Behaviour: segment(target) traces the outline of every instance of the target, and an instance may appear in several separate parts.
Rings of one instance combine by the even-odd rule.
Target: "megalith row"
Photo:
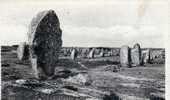
[[[145,64],[149,63],[150,57],[150,50],[148,49],[144,51],[142,51],[139,44],[137,43],[132,47],[134,48],[130,48],[126,45],[122,46],[120,50],[120,63],[122,67],[127,67],[140,66],[144,64]]]
[[[58,17],[55,12],[54,10],[46,10],[48,11],[43,11],[38,13],[32,20],[29,27],[28,32],[28,43],[21,43],[18,48],[17,51],[18,58],[21,60],[29,59],[36,78],[49,77],[54,75],[55,67],[58,61],[59,54],[62,46],[62,31],[60,27],[60,23]],[[128,46],[122,46],[120,50],[120,62],[121,66],[127,66],[125,67],[132,66],[139,66],[144,62],[148,62],[149,57],[145,56],[145,57],[142,56],[141,49],[139,44],[135,44],[133,48],[130,49]],[[71,53],[71,59],[73,59],[73,60],[77,57],[78,53],[76,49],[73,49]],[[94,58],[95,48],[92,48],[88,54],[88,58]],[[104,51],[102,50],[100,54],[101,57],[105,56],[104,55]],[[147,54],[146,52],[145,55]]]
[[[78,56],[78,50],[77,52],[76,48],[73,48],[71,52],[71,55],[70,56],[72,60],[75,60]],[[89,51],[88,56],[87,54],[87,57],[92,59],[93,57],[94,59],[95,48],[91,48]],[[86,50],[85,50],[82,51],[83,57],[85,57],[87,52]]]

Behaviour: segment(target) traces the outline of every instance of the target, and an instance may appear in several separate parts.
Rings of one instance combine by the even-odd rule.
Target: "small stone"
[[[26,83],[26,80],[22,79],[20,79],[16,80],[17,85],[18,84],[22,84],[21,85]]]
[[[90,81],[90,78],[88,74],[80,73],[77,75],[73,76],[66,79],[66,81],[71,83],[84,85],[88,83],[90,83],[91,79]]]
[[[25,43],[27,42],[24,42],[20,43],[17,49],[17,56],[19,60],[28,60],[29,58],[29,46]]]
[[[137,42],[137,44],[135,44],[133,48],[131,50],[131,65],[134,66],[140,66],[141,64],[141,51],[140,46]]]
[[[74,60],[77,58],[78,54],[77,50],[74,48],[71,53],[71,59]]]
[[[104,57],[104,50],[102,48],[99,55],[101,56],[99,57]]]
[[[94,58],[94,56],[95,48],[92,48],[89,54],[88,58]]]
[[[142,61],[142,62],[144,65],[150,62],[150,49],[145,49],[147,50],[143,50],[141,55]]]
[[[104,70],[105,71],[113,72],[117,72],[120,71],[120,67],[117,65],[109,65],[105,67]]]

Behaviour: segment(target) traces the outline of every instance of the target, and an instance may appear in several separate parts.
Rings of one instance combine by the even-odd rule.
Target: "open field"
[[[111,67],[109,66],[115,65],[119,65],[119,56],[114,56],[112,57],[100,57],[92,59],[78,59],[73,61],[67,57],[61,57],[56,67],[56,72],[55,76],[51,79],[45,80],[40,80],[40,83],[44,83],[52,88],[57,88],[61,87],[68,90],[72,94],[78,95],[83,94],[96,99],[88,99],[91,100],[101,100],[102,94],[112,93],[115,95],[110,95],[110,97],[104,96],[103,100],[163,100],[165,93],[165,64],[150,64],[143,66],[139,66],[131,68],[126,68],[118,67],[118,71],[114,72],[106,69]],[[11,50],[7,51],[1,51],[2,84],[2,100],[14,100],[8,97],[13,96],[17,96],[21,97],[17,100],[22,100],[22,96],[30,96],[41,95],[36,93],[36,92],[32,90],[38,90],[37,87],[44,88],[40,86],[36,86],[27,91],[23,89],[17,88],[18,89],[10,88],[11,84],[15,84],[16,80],[22,80],[20,79],[29,80],[35,80],[31,68],[29,61],[22,62],[17,59],[16,50]],[[81,98],[81,100],[89,100],[86,98]],[[45,99],[32,99],[35,100],[47,100]],[[73,98],[71,99],[64,99],[67,100],[76,100]],[[156,95],[157,99],[151,96]],[[47,97],[42,95],[39,97]],[[63,100],[61,96],[59,100]],[[117,97],[120,99],[112,99]],[[48,100],[54,100],[53,98]],[[78,100],[80,99],[75,99]]]

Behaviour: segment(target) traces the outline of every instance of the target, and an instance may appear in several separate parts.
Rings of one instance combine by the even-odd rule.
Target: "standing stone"
[[[131,50],[131,65],[134,66],[140,66],[141,64],[141,51],[140,46],[137,42],[137,44],[135,44],[133,48]]]
[[[87,50],[83,48],[82,51],[81,56],[82,58],[86,58],[87,56]]]
[[[92,48],[90,52],[88,57],[90,58],[94,58],[94,56],[95,48]]]
[[[62,38],[61,40],[62,32],[60,26],[59,20],[56,14],[53,10],[49,10],[47,11],[43,11],[37,14],[37,16],[32,19],[29,29],[28,34],[28,39],[30,47],[29,49],[31,62],[33,69],[35,73],[35,76],[37,76],[37,78],[41,78],[38,75],[43,73],[47,76],[52,76],[54,73],[55,66],[58,60],[59,54],[62,44]]]
[[[104,50],[102,48],[99,55],[100,57],[104,57]]]
[[[125,45],[126,46],[122,46],[120,50],[120,63],[122,67],[130,67],[130,51],[129,47]]]
[[[144,65],[150,62],[150,49],[145,49],[147,50],[143,50],[141,53],[142,62]]]
[[[71,53],[71,59],[74,60],[77,58],[78,53],[76,49],[74,48]]]
[[[29,46],[25,43],[27,42],[24,42],[20,43],[17,49],[17,56],[19,60],[28,60],[29,58]]]
[[[63,53],[63,56],[67,56],[67,49],[65,48],[62,49]]]

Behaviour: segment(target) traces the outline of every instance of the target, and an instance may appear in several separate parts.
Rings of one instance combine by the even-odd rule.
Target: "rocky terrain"
[[[59,62],[57,62],[55,70],[55,75],[46,80],[40,79],[35,79],[32,70],[29,60],[20,61],[17,56],[16,46],[2,46],[1,49],[1,67],[2,73],[1,71],[2,83],[2,100],[165,100],[165,67],[164,63],[158,63],[148,64],[141,66],[131,67],[133,68],[120,67],[119,55],[89,58],[85,58],[81,57],[73,60],[70,56],[66,56],[62,53],[59,58]]]

